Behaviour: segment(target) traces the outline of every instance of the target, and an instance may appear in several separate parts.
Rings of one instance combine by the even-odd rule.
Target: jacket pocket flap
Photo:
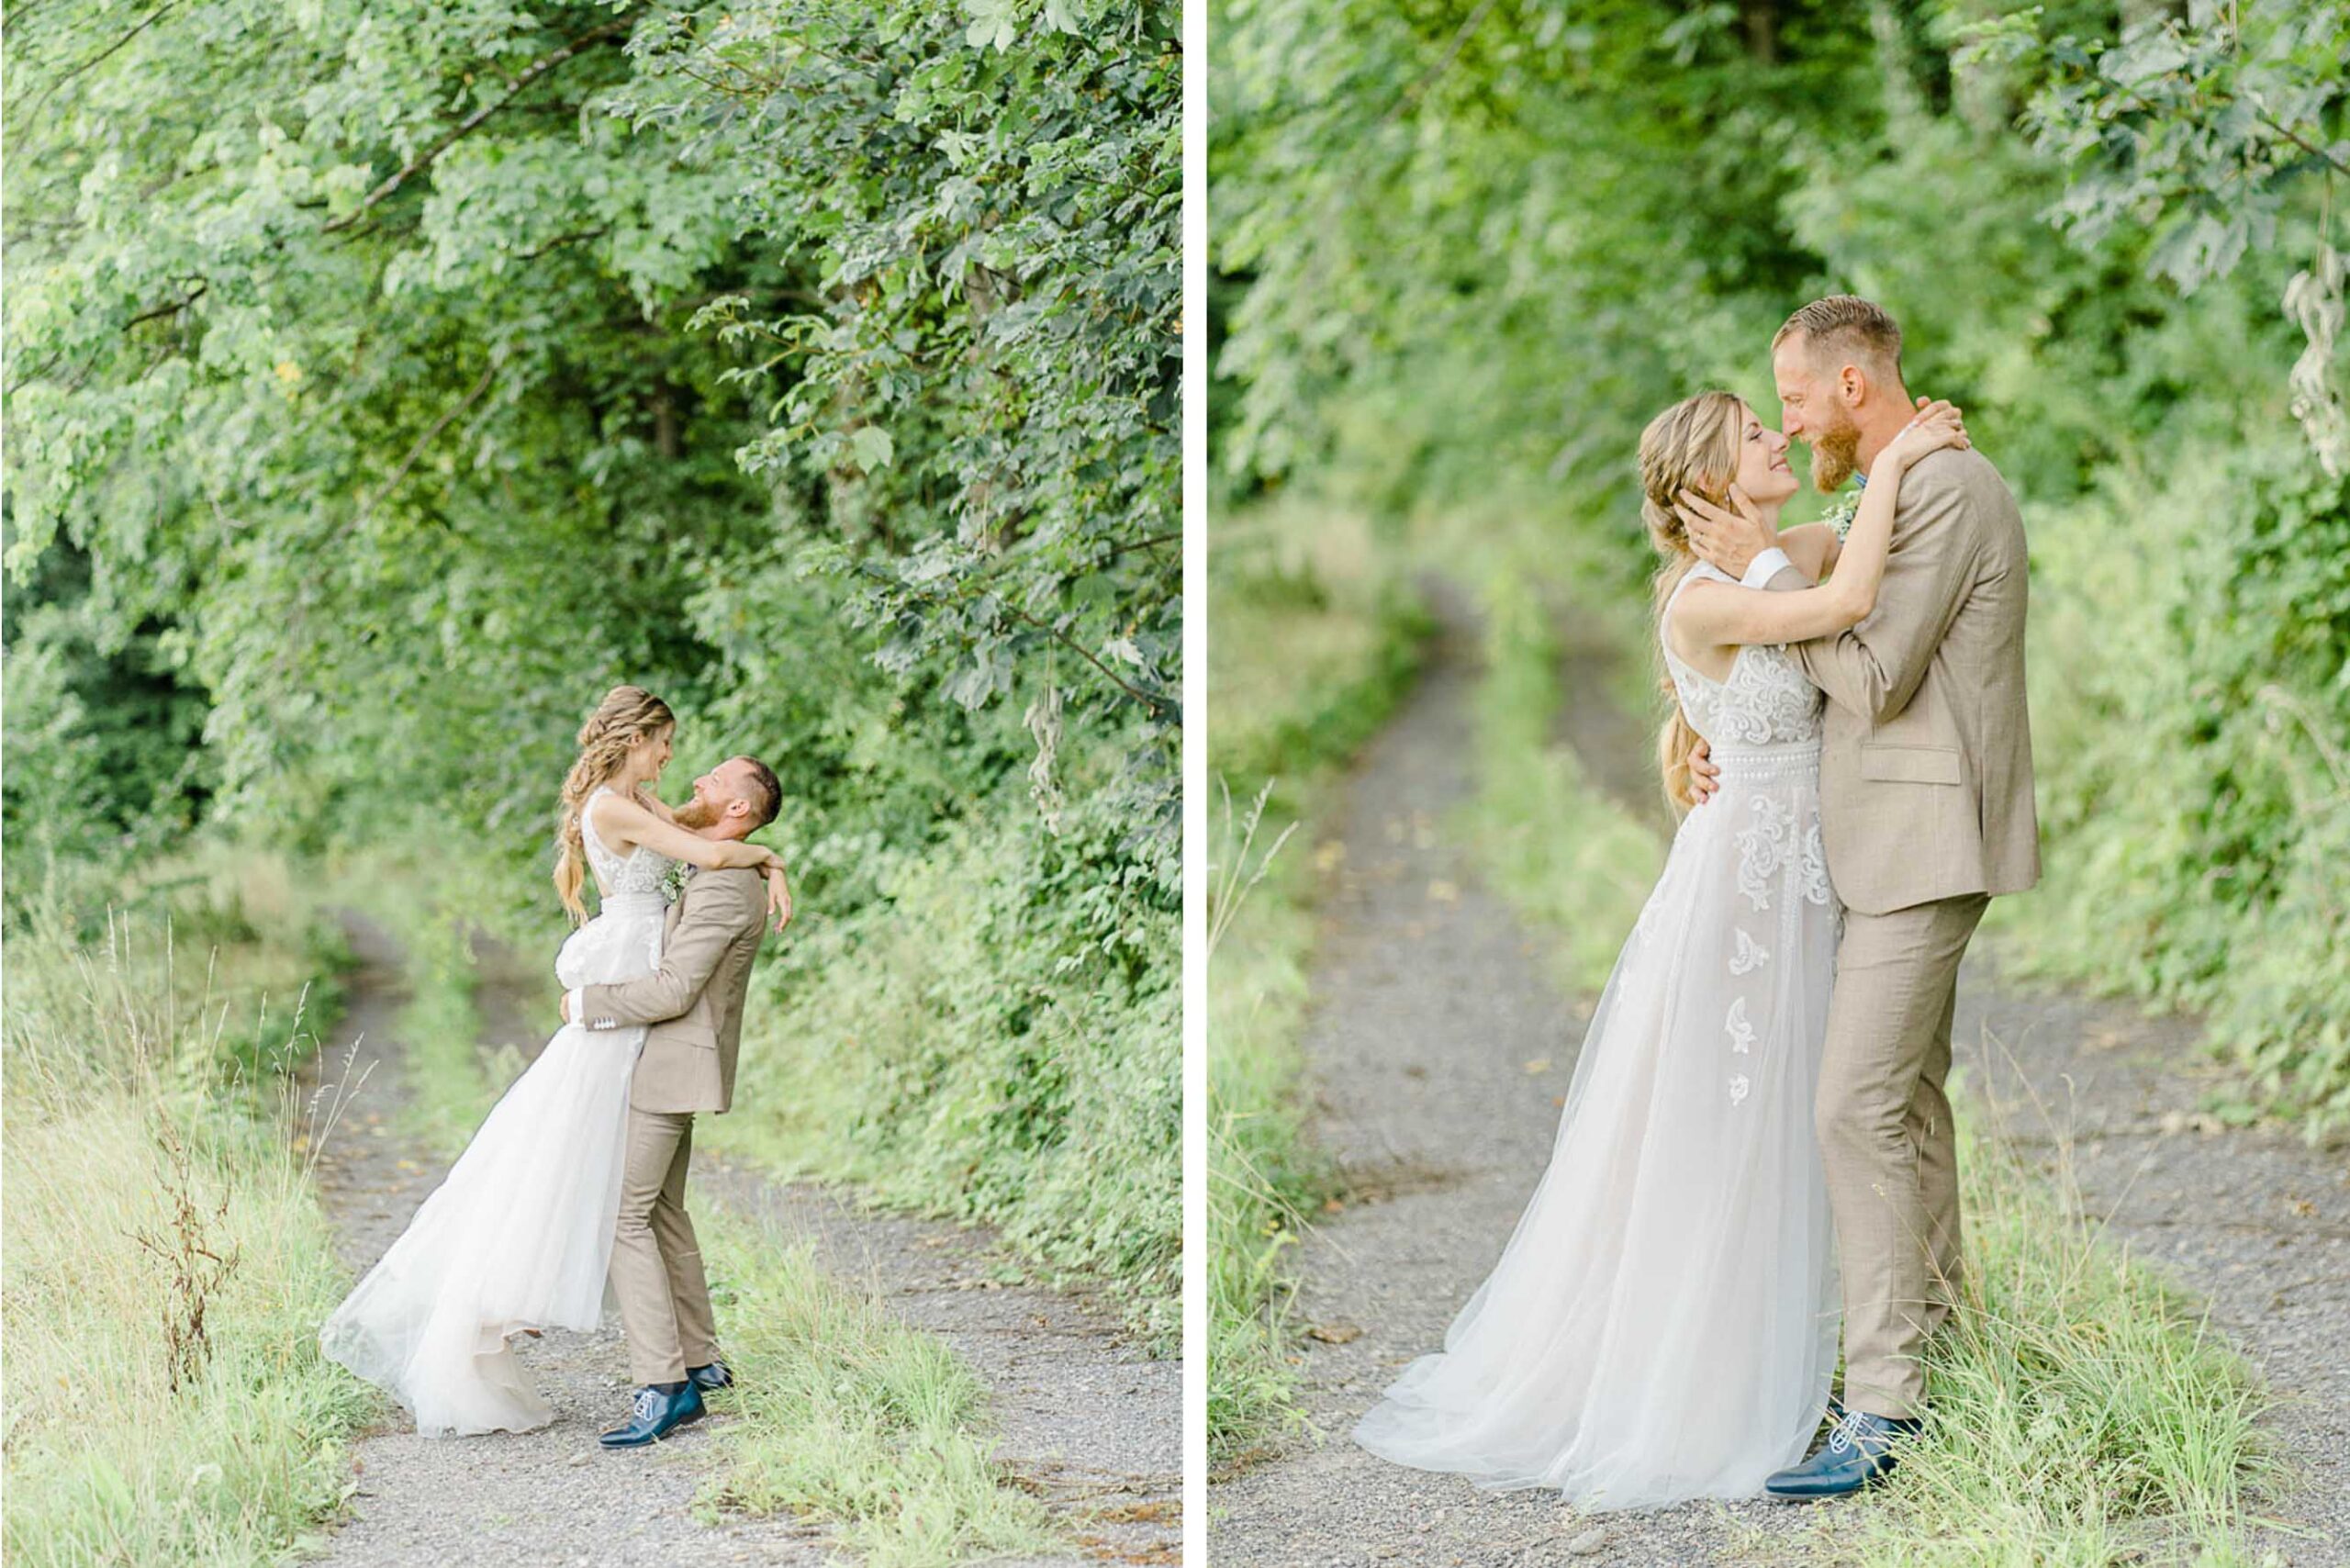
[[[719,1044],[715,1029],[708,1024],[689,1016],[671,1021],[660,1026],[661,1032],[670,1037],[699,1047],[715,1050]]]
[[[1860,773],[1864,779],[1947,785],[1957,786],[1963,781],[1960,756],[1956,747],[1919,745],[1863,744],[1860,753]]]

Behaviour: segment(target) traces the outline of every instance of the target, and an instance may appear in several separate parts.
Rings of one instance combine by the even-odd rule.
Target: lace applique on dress
[[[1785,645],[1751,645],[1739,648],[1726,677],[1718,681],[1681,661],[1660,628],[1667,666],[1684,713],[1695,731],[1714,745],[1764,746],[1816,740],[1821,734],[1825,698],[1802,672],[1801,666]],[[1674,591],[1673,602],[1691,581],[1710,580],[1735,583],[1727,574],[1701,562]],[[1669,620],[1673,605],[1669,602],[1664,616]]]
[[[1754,971],[1769,959],[1770,953],[1743,926],[1735,929],[1736,950],[1728,966],[1732,977],[1741,977]]]
[[[594,872],[605,896],[662,892],[671,871],[681,863],[639,845],[625,858],[612,853],[600,841],[592,823],[590,809],[599,796],[614,792],[607,785],[594,791],[581,812],[580,825],[590,868]]]
[[[1796,818],[1793,806],[1770,794],[1757,794],[1749,801],[1752,823],[1734,834],[1740,854],[1737,875],[1738,887],[1755,911],[1768,911],[1770,879],[1784,866],[1796,847]]]
[[[1825,905],[1832,902],[1833,893],[1820,825],[1815,821],[1806,829],[1801,854],[1801,870],[1804,898],[1810,903]]]
[[[1733,1001],[1729,1011],[1725,1026],[1731,1037],[1733,1052],[1743,1055],[1750,1053],[1758,1037],[1756,1029],[1746,1017],[1746,998],[1741,995]]]

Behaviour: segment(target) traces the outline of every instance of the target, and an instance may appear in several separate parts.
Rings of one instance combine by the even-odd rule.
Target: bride
[[[1669,796],[1688,807],[1688,723],[1711,745],[1721,792],[1683,820],[1660,878],[1604,990],[1576,1065],[1552,1160],[1498,1263],[1448,1330],[1443,1351],[1414,1361],[1354,1431],[1362,1447],[1401,1465],[1463,1473],[1492,1488],[1550,1487],[1595,1509],[1757,1495],[1770,1473],[1801,1460],[1827,1402],[1837,1346],[1838,1298],[1831,1223],[1811,1112],[1841,915],[1828,878],[1817,803],[1822,699],[1782,644],[1853,626],[1870,614],[1883,576],[1902,472],[1925,453],[1967,443],[1956,409],[1932,404],[1878,457],[1846,542],[1820,523],[1779,534],[1780,546],[1821,586],[1799,592],[1764,592],[1695,559],[1674,508],[1686,491],[1720,503],[1733,487],[1773,520],[1797,487],[1780,435],[1731,394],[1712,390],[1666,409],[1643,432],[1639,456],[1646,526],[1664,562],[1657,577],[1661,644],[1676,712],[1660,744]]]
[[[549,1327],[591,1330],[600,1323],[621,1189],[631,1076],[646,1031],[642,1027],[594,1032],[566,1024],[497,1103],[458,1160],[399,1237],[319,1330],[324,1355],[394,1394],[426,1437],[528,1430],[549,1423],[554,1412],[525,1379],[509,1342]],[[631,979],[658,968],[664,927],[663,880],[680,860],[702,868],[753,868],[767,874],[770,907],[787,918],[789,905],[780,858],[767,848],[695,836],[689,814],[672,814],[651,792],[669,758],[676,720],[661,699],[625,685],[608,693],[578,734],[579,754],[563,788],[555,886],[579,927],[565,942],[554,967],[565,988]],[[588,920],[581,898],[583,859],[597,879],[600,911]]]

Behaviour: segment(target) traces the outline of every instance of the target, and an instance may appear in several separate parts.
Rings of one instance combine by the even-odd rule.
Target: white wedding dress
[[[1620,1508],[1756,1495],[1769,1473],[1801,1461],[1826,1404],[1838,1341],[1839,1300],[1831,1222],[1811,1114],[1841,913],[1829,879],[1819,826],[1818,784],[1822,698],[1784,647],[1746,646],[1719,683],[1665,655],[1684,711],[1720,767],[1720,794],[1683,820],[1662,874],[1604,990],[1574,1070],[1551,1162],[1498,1263],[1448,1330],[1444,1351],[1415,1361],[1355,1429],[1359,1443],[1395,1463],[1465,1474],[1492,1488],[1552,1487],[1590,1508]],[[1692,574],[1732,580],[1702,564]]]
[[[563,1025],[493,1108],[458,1160],[393,1245],[321,1327],[323,1354],[395,1395],[426,1437],[528,1430],[549,1423],[553,1410],[526,1380],[508,1341],[525,1329],[598,1327],[602,1319],[624,1160],[631,1078],[646,1033],[642,1026],[591,1032],[575,1024]],[[633,979],[658,969],[665,925],[664,883],[675,862],[641,846],[624,859],[607,851],[583,819],[587,856],[602,892],[599,913],[568,936],[556,959],[556,975],[565,988]]]

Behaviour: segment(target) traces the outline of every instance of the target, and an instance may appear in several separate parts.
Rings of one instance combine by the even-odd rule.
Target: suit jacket
[[[1874,612],[1852,629],[1790,645],[1806,673],[1828,696],[1821,768],[1822,828],[1831,880],[1844,904],[1863,913],[1879,913],[1965,894],[2018,892],[2037,883],[2040,867],[2025,681],[2026,543],[2015,499],[1992,465],[1974,449],[1930,453],[1908,471],[1899,492],[1890,552]],[[1773,590],[1810,586],[1791,568],[1774,577]]]
[[[738,1053],[742,1012],[753,963],[761,942],[767,905],[762,876],[749,869],[701,870],[688,881],[683,894],[668,912],[661,966],[656,972],[624,982],[585,986],[579,1005],[587,1028],[606,1029],[629,1025],[651,1025],[632,1081],[631,1105],[639,1110],[671,1113],[722,1113],[730,1108]]]

